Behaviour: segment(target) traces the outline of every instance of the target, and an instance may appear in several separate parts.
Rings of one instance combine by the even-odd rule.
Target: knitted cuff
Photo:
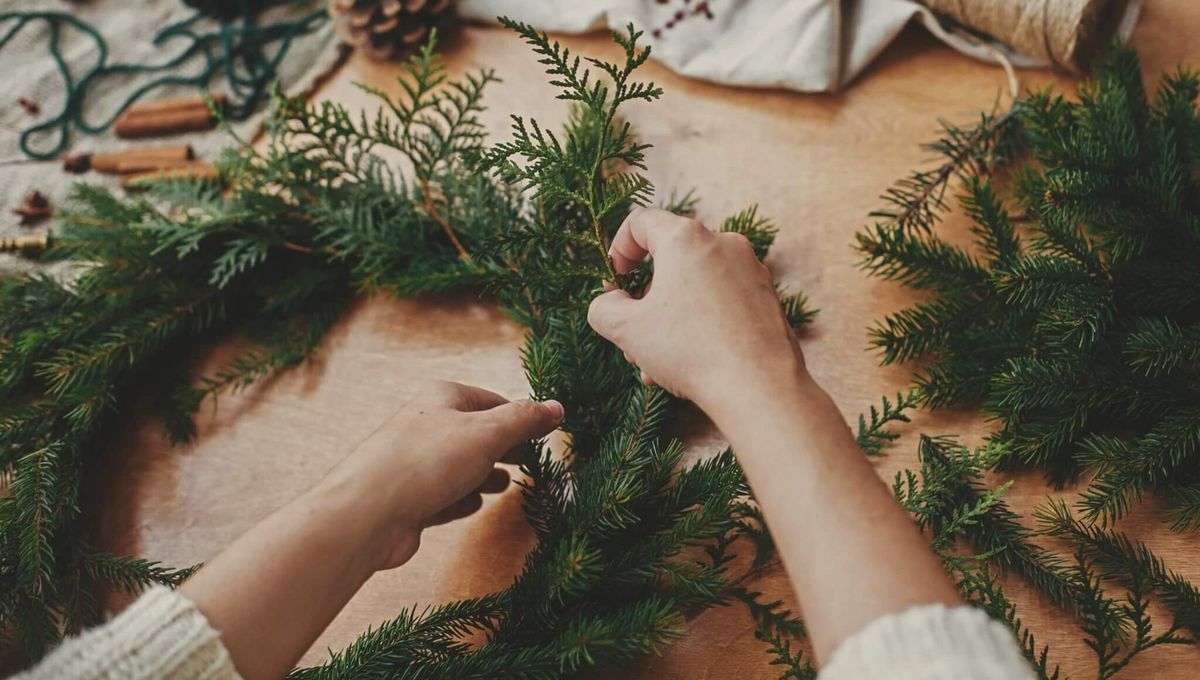
[[[25,676],[26,680],[57,678],[108,680],[142,680],[169,678],[176,680],[241,680],[220,637],[192,602],[178,593],[165,587],[157,586],[146,591],[128,608],[106,624],[87,631],[75,638],[70,638]]]
[[[936,604],[914,607],[900,613],[883,616],[843,642],[820,673],[820,680],[860,680],[882,678],[893,680],[959,680],[966,677],[975,680],[1025,680],[1033,678],[1032,671],[1022,656],[1011,631],[998,622],[991,620],[983,611],[967,606],[951,607]]]

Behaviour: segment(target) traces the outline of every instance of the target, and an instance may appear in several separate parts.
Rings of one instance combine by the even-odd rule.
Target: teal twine
[[[61,12],[13,11],[0,13],[0,26],[12,23],[0,38],[0,52],[22,29],[43,21],[48,27],[48,50],[62,79],[65,93],[63,106],[54,116],[23,130],[20,136],[20,148],[27,156],[42,160],[57,157],[68,145],[72,127],[88,134],[96,134],[107,130],[119,115],[140,98],[153,90],[169,85],[190,86],[204,89],[218,72],[223,72],[230,92],[223,115],[234,120],[243,120],[255,110],[269,91],[281,62],[295,37],[313,32],[328,18],[323,7],[297,19],[258,26],[254,20],[264,5],[309,4],[311,0],[280,0],[265,3],[241,0],[242,13],[233,21],[222,21],[215,30],[203,31],[195,26],[206,14],[200,12],[165,27],[154,36],[152,44],[161,45],[172,39],[182,38],[191,41],[179,54],[159,64],[108,63],[108,44],[94,27],[70,14]],[[96,125],[85,121],[85,102],[89,88],[101,77],[148,73],[164,74],[134,89],[108,118]],[[95,43],[96,61],[76,84],[63,57],[59,43],[63,26],[75,27]],[[30,147],[34,135],[57,129],[57,140],[50,150],[39,151]],[[189,77],[172,74],[176,69],[197,55],[202,58],[204,67],[197,75]],[[274,55],[268,54],[268,46],[279,43]]]

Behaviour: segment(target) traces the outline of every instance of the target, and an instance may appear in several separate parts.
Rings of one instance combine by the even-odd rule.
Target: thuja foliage
[[[0,503],[0,637],[35,658],[61,637],[99,619],[95,591],[178,583],[190,572],[101,552],[83,532],[79,499],[82,478],[113,421],[126,413],[130,392],[152,390],[171,434],[182,442],[195,435],[191,417],[203,401],[304,362],[355,296],[464,289],[489,295],[528,329],[523,362],[534,396],[563,401],[569,445],[562,456],[535,442],[524,455],[524,508],[537,540],[514,583],[500,592],[422,610],[409,610],[371,630],[321,666],[295,671],[302,678],[441,677],[558,677],[648,652],[681,636],[685,619],[706,607],[741,600],[749,604],[765,641],[793,677],[811,677],[812,669],[788,640],[802,632],[792,615],[744,588],[771,560],[771,543],[730,451],[681,467],[683,445],[662,434],[676,402],[660,389],[644,386],[620,353],[588,328],[585,307],[607,278],[636,289],[648,271],[615,278],[605,245],[631,206],[652,200],[653,187],[642,174],[645,147],[618,114],[625,103],[657,99],[660,89],[632,78],[650,51],[637,45],[638,32],[615,36],[624,56],[616,63],[580,59],[525,25],[509,23],[536,52],[572,113],[561,133],[515,117],[510,141],[488,147],[479,119],[484,88],[496,78],[489,70],[449,81],[429,45],[407,64],[397,97],[366,87],[382,102],[378,114],[353,114],[338,104],[277,99],[261,150],[242,144],[218,162],[224,186],[193,182],[160,183],[147,197],[123,199],[97,188],[80,187],[46,258],[79,265],[69,283],[34,274],[0,281],[0,464],[10,492]],[[210,376],[191,375],[186,358],[198,349],[236,335],[252,348]],[[750,209],[727,220],[722,228],[746,235],[764,256],[775,229]],[[796,323],[812,317],[800,297],[785,296],[785,305]],[[732,547],[740,536],[748,539],[754,556],[735,561]],[[671,204],[684,213],[695,203],[688,198]],[[868,441],[883,422],[862,425]]]
[[[915,380],[921,402],[933,407],[977,403],[1001,424],[995,436],[1001,466],[1041,466],[1056,483],[1089,474],[1091,484],[1077,506],[1086,520],[1110,523],[1125,515],[1149,488],[1172,497],[1177,530],[1200,527],[1200,288],[1200,187],[1196,180],[1200,159],[1200,120],[1195,107],[1200,78],[1185,69],[1164,78],[1153,98],[1146,95],[1136,54],[1114,50],[1072,100],[1048,91],[1030,93],[1003,115],[987,116],[971,127],[948,126],[945,137],[931,147],[943,160],[932,170],[918,172],[887,193],[889,208],[857,240],[867,270],[928,293],[923,300],[882,320],[871,333],[885,363],[923,360]],[[961,247],[943,238],[937,230],[955,192],[972,225],[973,247]]]

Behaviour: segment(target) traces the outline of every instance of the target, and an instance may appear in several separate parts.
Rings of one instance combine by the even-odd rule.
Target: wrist
[[[298,500],[298,504],[310,509],[308,513],[313,517],[313,530],[331,532],[341,537],[345,549],[353,558],[352,570],[363,572],[364,580],[375,572],[387,567],[392,559],[397,545],[412,544],[414,553],[421,533],[387,502],[389,494],[363,487],[359,480],[345,479],[332,475],[324,479]]]
[[[822,391],[807,370],[799,349],[771,360],[762,359],[749,366],[733,367],[725,372],[713,371],[712,387],[702,391],[694,401],[723,432],[730,426],[749,421],[763,421],[782,413],[795,417],[795,409],[814,399]]]
[[[807,465],[822,457],[823,453],[842,449],[827,444],[844,439],[849,435],[846,422],[829,396],[801,366],[785,373],[781,372],[761,381],[745,380],[743,389],[728,392],[718,405],[705,410],[734,450],[752,482],[763,475],[772,475],[779,465]]]

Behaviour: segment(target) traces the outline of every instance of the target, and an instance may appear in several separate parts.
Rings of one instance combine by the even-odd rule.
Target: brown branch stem
[[[435,222],[439,224],[458,253],[461,259],[470,261],[472,258],[463,245],[452,228],[448,220],[439,214],[433,201],[428,180],[422,179],[421,182],[423,201],[425,211]]]

